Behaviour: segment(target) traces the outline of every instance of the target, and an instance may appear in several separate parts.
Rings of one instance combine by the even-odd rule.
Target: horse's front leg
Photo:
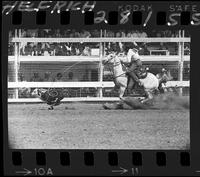
[[[122,85],[119,89],[119,95],[120,101],[116,103],[116,107],[114,108],[119,109],[123,109],[124,98],[123,97],[124,93],[126,89],[126,87],[122,87]]]
[[[124,92],[125,94],[126,87],[122,87],[122,85],[119,89],[119,97],[122,101],[123,100]]]

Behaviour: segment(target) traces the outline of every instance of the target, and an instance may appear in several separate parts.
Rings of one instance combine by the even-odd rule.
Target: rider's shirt
[[[128,63],[132,63],[132,62],[137,60],[140,59],[141,59],[138,53],[139,52],[134,51],[133,49],[129,49],[129,50],[127,54],[127,61]]]

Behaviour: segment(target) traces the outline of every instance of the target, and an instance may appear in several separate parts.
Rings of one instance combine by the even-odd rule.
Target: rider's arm
[[[128,53],[127,54],[127,63],[131,63],[132,57],[134,54],[134,53],[132,49],[129,49]]]

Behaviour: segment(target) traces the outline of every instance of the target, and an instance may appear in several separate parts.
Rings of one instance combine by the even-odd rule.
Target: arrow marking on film
[[[24,176],[28,175],[32,173],[31,171],[25,168],[24,167],[24,171],[16,171],[17,174],[24,174]]]
[[[122,174],[127,173],[129,171],[127,169],[120,167],[120,170],[112,170],[112,172],[114,172]]]

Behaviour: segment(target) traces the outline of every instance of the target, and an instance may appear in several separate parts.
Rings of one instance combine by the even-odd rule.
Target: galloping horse
[[[127,77],[125,72],[123,71],[122,62],[125,62],[124,57],[123,58],[118,56],[117,55],[112,53],[113,54],[110,54],[106,57],[103,60],[103,64],[110,64],[112,65],[113,73],[113,77],[115,85],[115,89],[118,88],[119,93],[119,97],[122,101],[123,100],[123,96],[127,87],[128,78]],[[158,90],[159,85],[162,80],[162,78],[158,78],[153,74],[149,72],[145,73],[148,75],[142,79],[140,78],[141,83],[142,81],[144,92],[145,90],[146,98],[140,101],[143,103],[146,102],[148,100],[153,98],[153,92],[156,90]]]

